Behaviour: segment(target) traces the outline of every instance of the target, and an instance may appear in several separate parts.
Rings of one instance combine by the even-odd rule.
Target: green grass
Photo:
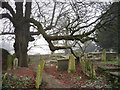
[[[105,64],[116,65],[118,65],[118,61],[103,61],[100,63]]]
[[[29,64],[33,64],[41,61],[42,60],[37,59],[35,60],[30,60]]]

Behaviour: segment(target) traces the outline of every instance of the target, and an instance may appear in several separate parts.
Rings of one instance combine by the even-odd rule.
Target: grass
[[[29,64],[33,64],[41,61],[40,59],[32,60],[34,59],[30,60]]]
[[[114,65],[118,65],[118,61],[103,61],[100,63],[105,64]]]

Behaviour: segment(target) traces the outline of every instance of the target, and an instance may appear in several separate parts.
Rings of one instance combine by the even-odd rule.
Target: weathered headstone
[[[75,59],[74,55],[70,55],[69,58],[68,71],[68,73],[75,72],[76,71],[75,66]]]
[[[6,79],[7,73],[5,73],[3,77],[2,84],[4,83]]]
[[[95,79],[96,75],[95,70],[95,68],[92,62],[87,61],[83,60],[81,60],[81,65],[83,73],[85,74],[89,77],[93,79]]]
[[[102,52],[102,58],[100,58],[104,61],[106,61],[106,51],[105,48]]]
[[[0,48],[0,56],[1,62],[2,66],[1,64],[2,68],[2,71],[7,70],[7,65],[8,55],[10,55],[10,53],[6,50],[2,48]]]
[[[40,82],[39,84],[40,78],[40,65],[37,66],[37,71],[36,80],[35,87],[38,88],[39,88]]]
[[[17,69],[18,65],[18,59],[16,57],[13,62],[13,69]]]
[[[89,76],[93,79],[97,78],[96,77],[95,67],[94,66],[92,62],[89,62],[90,71]]]
[[[39,88],[39,85],[41,85],[42,79],[42,75],[44,67],[45,61],[43,59],[41,62],[41,65],[38,65],[37,70],[36,80],[35,87],[38,88]]]
[[[12,56],[10,55],[8,55],[7,66],[7,70],[11,70],[12,64]]]

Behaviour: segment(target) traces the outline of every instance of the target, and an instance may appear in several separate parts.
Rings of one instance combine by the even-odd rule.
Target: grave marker
[[[42,75],[44,67],[45,61],[43,59],[41,62],[41,65],[38,65],[37,69],[36,82],[35,87],[38,88],[39,88],[39,85],[41,85],[42,79]]]
[[[17,69],[18,65],[18,58],[15,58],[13,62],[13,69]]]
[[[105,48],[102,52],[102,60],[105,61],[106,61],[106,52]]]
[[[10,55],[8,55],[7,66],[7,70],[11,70],[12,64],[12,56]]]
[[[68,73],[75,72],[76,71],[75,68],[75,59],[74,55],[70,55],[69,58],[68,69]]]
[[[81,65],[83,73],[87,75],[89,77],[93,79],[97,78],[96,77],[95,68],[92,62],[87,61],[83,60],[81,60]]]

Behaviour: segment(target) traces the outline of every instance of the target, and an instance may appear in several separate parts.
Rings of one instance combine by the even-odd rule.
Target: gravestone
[[[7,70],[7,62],[8,58],[7,60],[8,55],[10,55],[10,53],[6,50],[2,48],[0,48],[0,55],[2,55],[2,59],[1,57],[2,61],[2,71]]]
[[[18,59],[16,57],[13,61],[13,69],[17,69],[18,65]]]
[[[102,58],[101,56],[102,61],[106,61],[106,51],[105,48],[102,52]]]
[[[12,66],[12,56],[10,55],[8,55],[7,66],[7,70],[11,70]]]
[[[75,59],[74,55],[70,55],[69,58],[68,71],[68,73],[75,72],[76,71],[75,66]]]
[[[5,73],[2,80],[2,85],[4,83],[6,79],[7,73]]]
[[[39,85],[41,85],[42,79],[42,75],[44,67],[45,61],[43,59],[41,62],[41,65],[38,65],[37,69],[37,73],[36,77],[35,86],[37,88],[39,88]]]
[[[81,64],[80,62],[82,69],[83,73],[85,74],[92,79],[95,79],[96,77],[96,75],[95,68],[92,62],[85,60],[81,60]]]
[[[90,72],[89,74],[92,79],[95,79],[96,78],[96,74],[94,64],[91,62],[89,62]]]

